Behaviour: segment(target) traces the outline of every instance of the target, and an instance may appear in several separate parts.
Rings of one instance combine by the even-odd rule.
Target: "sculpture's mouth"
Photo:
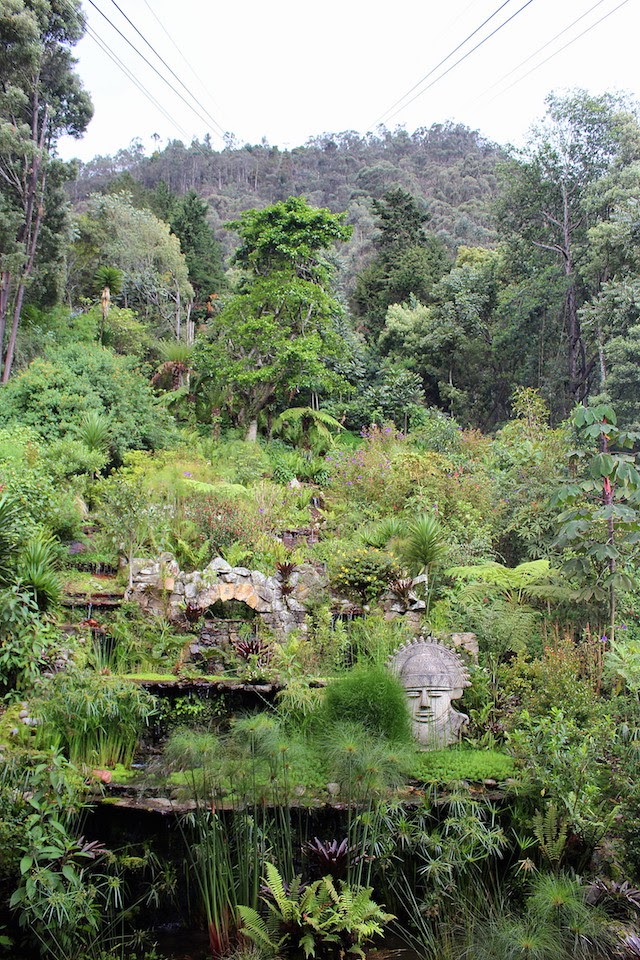
[[[435,717],[433,713],[424,711],[415,714],[413,718],[415,722],[422,723],[427,723],[435,721]]]

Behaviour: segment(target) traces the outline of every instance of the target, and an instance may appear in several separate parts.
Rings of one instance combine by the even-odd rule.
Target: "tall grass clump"
[[[60,579],[55,569],[58,557],[58,549],[55,541],[50,537],[41,534],[30,539],[25,545],[21,553],[17,569],[18,576],[21,584],[32,596],[40,612],[46,612],[57,606],[60,600],[62,589]]]
[[[32,714],[40,721],[40,737],[43,741],[60,749],[75,764],[111,768],[117,764],[130,765],[141,733],[155,711],[155,700],[150,694],[131,683],[112,676],[86,674],[78,671],[68,671],[54,676],[47,684],[40,698],[32,704]]]
[[[411,723],[405,691],[400,681],[383,666],[363,664],[355,667],[347,673],[331,682],[326,688],[323,712],[325,721],[332,724],[339,724],[344,722],[359,723],[376,736],[385,738],[390,741],[407,743],[412,741]]]

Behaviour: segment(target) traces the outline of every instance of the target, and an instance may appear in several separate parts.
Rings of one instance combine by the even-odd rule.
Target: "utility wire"
[[[474,30],[424,76],[408,91],[391,105],[378,119],[374,126],[381,122],[384,122],[386,117],[400,104],[408,97],[426,80],[438,69],[453,56],[506,6],[512,1],[510,0],[505,0],[502,4]]]
[[[553,43],[566,33],[603,3],[607,0],[597,0],[598,1],[586,11],[570,23],[562,30],[532,53],[529,57],[522,61],[496,81],[471,102],[476,103],[501,83],[508,78]]]
[[[526,2],[514,13],[479,42],[475,46],[456,61],[424,88],[416,93],[412,98],[405,103],[386,119],[390,120],[394,117],[446,76],[456,67],[494,36],[533,2],[533,0],[526,0]],[[623,0],[623,2],[628,2],[628,0]]]
[[[209,112],[158,52],[115,0],[110,0],[131,27],[174,78],[204,113],[219,131],[221,136],[224,136],[225,131],[218,122]]]
[[[186,137],[188,136],[186,132],[174,118],[170,115],[166,109],[150,92],[124,63],[107,45],[97,33],[87,24],[85,24],[87,34],[96,44],[140,91],[163,115],[172,125]]]
[[[198,82],[216,108],[218,105],[208,89],[206,83],[194,68],[192,63],[184,54],[153,8],[147,0],[143,0],[145,5],[163,32],[193,76]],[[471,0],[472,4],[476,0]]]
[[[623,0],[619,4],[557,50],[551,54],[520,77],[514,81],[502,91],[494,96],[489,102],[491,102],[507,92],[527,77],[584,36],[629,2],[629,0]]]
[[[89,4],[97,11],[118,34],[134,51],[154,72],[189,109],[208,127],[209,123],[196,109],[170,82],[144,55],[109,18],[97,5],[93,0],[88,0]]]
[[[126,65],[100,36],[98,32],[91,27],[82,9],[80,15],[86,34],[99,48],[138,89],[161,114],[187,139],[188,134],[168,111],[153,95],[135,75],[131,69]],[[70,0],[63,0],[69,10],[75,13],[77,9]]]

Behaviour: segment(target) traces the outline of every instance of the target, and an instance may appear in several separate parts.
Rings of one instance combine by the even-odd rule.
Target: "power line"
[[[460,43],[437,64],[406,93],[397,100],[379,117],[374,126],[381,122],[384,122],[386,117],[441,66],[454,55],[505,7],[512,0],[504,0],[504,2]]]
[[[169,122],[187,138],[187,133],[162,105],[138,79],[128,67],[123,62],[107,45],[98,34],[94,31],[86,24],[86,28],[87,34],[97,45],[154,106],[158,109]]]
[[[478,49],[507,25],[535,0],[526,0],[526,2],[514,13],[479,42],[475,46],[456,61],[424,88],[418,92],[400,108],[390,115],[387,119],[391,120],[400,112],[408,106],[446,76],[457,66],[465,60]]]
[[[109,18],[97,5],[93,0],[88,0],[89,4],[97,11],[118,34],[171,90],[205,125],[205,128],[209,126],[207,121],[195,108],[170,82],[144,55]]]
[[[522,61],[496,81],[471,102],[475,103],[478,102],[488,93],[518,70],[549,46],[557,40],[599,6],[607,0],[597,0],[597,2],[586,11],[570,23],[562,30],[536,50],[528,57]]]
[[[494,96],[489,102],[491,102],[507,92],[527,77],[584,36],[629,2],[629,0],[623,0],[619,4],[557,50],[551,54],[520,77],[514,81],[502,91]]]
[[[225,131],[218,122],[209,112],[164,59],[157,51],[145,36],[122,9],[116,0],[111,0],[112,3],[136,33],[186,92],[220,132],[221,136],[224,136]]]
[[[211,94],[207,87],[206,83],[194,68],[190,60],[186,57],[152,7],[147,0],[143,0],[145,5],[165,35],[193,76],[198,82],[213,104],[217,106],[216,100]],[[476,0],[471,0],[472,4]]]
[[[136,76],[132,71],[89,24],[86,16],[81,10],[80,13],[84,29],[87,35],[118,68],[165,118],[173,126],[187,139],[188,134],[182,127]],[[70,0],[63,0],[68,9],[75,12],[75,8]]]

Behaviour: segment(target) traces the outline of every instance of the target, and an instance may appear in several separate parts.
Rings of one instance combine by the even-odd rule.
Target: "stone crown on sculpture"
[[[452,708],[452,701],[462,696],[464,687],[471,685],[468,673],[461,659],[454,651],[430,638],[419,637],[403,645],[391,658],[390,667],[400,678],[405,688],[412,719],[413,732],[422,749],[437,749],[459,741],[461,728],[468,722],[468,716]]]

